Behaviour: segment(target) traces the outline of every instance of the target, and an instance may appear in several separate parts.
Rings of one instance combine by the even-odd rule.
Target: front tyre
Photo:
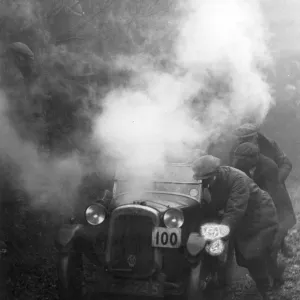
[[[82,253],[73,251],[69,253],[63,253],[59,254],[58,271],[58,288],[59,300],[82,300],[83,296],[83,262]]]

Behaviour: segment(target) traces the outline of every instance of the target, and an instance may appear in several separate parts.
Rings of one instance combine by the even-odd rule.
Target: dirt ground
[[[38,227],[35,220],[32,218],[27,227],[32,233],[31,239],[29,239],[23,252],[22,258],[15,261],[14,275],[16,282],[13,286],[13,293],[16,300],[53,300],[58,299],[56,288],[56,282],[57,278],[55,265],[56,253],[53,243],[53,236],[54,228],[50,226],[45,222],[39,223]],[[293,258],[289,259],[279,258],[287,262],[287,268],[285,272],[285,283],[277,293],[277,300],[299,300],[300,286],[300,214],[297,215],[298,223],[290,233],[288,239],[289,244],[292,245],[295,254]],[[246,300],[260,299],[255,296],[255,285],[245,270],[239,269],[236,274],[236,280],[233,289],[235,291],[233,300],[242,299],[242,294],[244,294]]]
[[[290,232],[288,238],[287,237],[288,244],[292,246],[294,253],[294,257],[290,259],[287,259],[280,255],[279,260],[284,261],[287,265],[284,276],[285,283],[280,289],[275,292],[276,300],[300,300],[300,233],[300,214],[297,214],[297,223],[294,228]],[[234,281],[232,288],[233,292],[233,296],[230,297],[230,300],[235,300],[239,299],[248,300],[260,300],[260,298],[257,294],[256,288],[254,283],[247,271],[244,269],[237,267],[235,275]]]
[[[297,216],[297,223],[294,228],[290,232],[288,239],[288,243],[293,247],[294,253],[294,257],[290,259],[286,259],[280,258],[287,263],[287,268],[284,275],[285,279],[285,283],[283,287],[278,292],[278,298],[275,300],[296,300],[300,299],[300,241],[300,213]]]

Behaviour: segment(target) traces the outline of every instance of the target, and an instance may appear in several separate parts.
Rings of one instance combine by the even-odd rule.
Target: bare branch
[[[65,38],[59,39],[61,40],[56,40],[55,45],[64,44],[62,43],[70,42],[72,40],[85,40],[86,38],[87,37],[72,36],[71,37]]]

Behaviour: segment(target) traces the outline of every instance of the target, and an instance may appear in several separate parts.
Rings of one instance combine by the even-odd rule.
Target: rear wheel
[[[59,300],[82,300],[83,296],[83,263],[82,254],[77,252],[72,252],[67,254],[60,254],[59,260],[58,273],[58,286]]]

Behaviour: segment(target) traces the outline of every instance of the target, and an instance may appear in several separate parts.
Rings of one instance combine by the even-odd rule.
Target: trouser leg
[[[247,268],[252,278],[255,282],[258,290],[262,295],[265,295],[271,288],[270,280],[269,279],[267,265],[265,260],[263,259],[255,259],[257,260],[252,260],[247,262]]]
[[[270,251],[271,254],[267,256],[266,257],[266,261],[268,272],[271,277],[273,281],[273,285],[275,286],[279,286],[283,284],[284,283],[283,276],[283,275],[285,268],[286,267],[284,263],[279,263],[277,257],[278,255],[278,251],[274,251],[272,252]]]
[[[286,241],[286,237],[288,233],[289,232],[285,232],[282,239],[281,244],[281,251],[283,255],[287,258],[289,258],[293,257],[293,251],[289,245],[288,245]]]
[[[286,257],[286,258],[290,258],[293,256],[293,252],[291,248],[292,247],[289,247],[286,241],[286,238],[288,234],[288,232],[286,229],[280,228],[279,229],[275,237],[275,244],[274,246],[278,247],[278,250],[281,251],[282,255]]]
[[[234,249],[234,243],[231,241],[227,241],[225,244],[225,249],[224,253],[220,256],[219,257],[220,262],[219,263],[221,271],[223,282],[224,285],[229,285],[231,284],[234,271],[234,264],[235,260]]]

